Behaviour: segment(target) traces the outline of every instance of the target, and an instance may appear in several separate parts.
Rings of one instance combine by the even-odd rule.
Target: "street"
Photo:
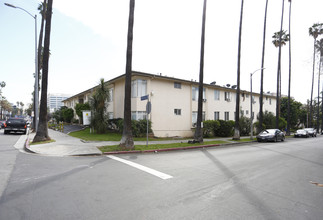
[[[313,184],[310,181],[323,183],[323,137],[301,139],[289,138],[285,142],[269,143],[256,143],[202,149],[153,154],[119,155],[115,157],[105,156],[77,157],[51,157],[24,153],[17,150],[13,147],[21,135],[4,135],[1,129],[0,134],[0,169],[1,175],[7,175],[7,184],[0,182],[2,195],[0,199],[0,220],[17,219],[39,220],[44,219],[229,219],[323,219],[323,188]]]

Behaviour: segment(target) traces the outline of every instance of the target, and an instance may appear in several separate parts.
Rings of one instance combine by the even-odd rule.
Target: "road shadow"
[[[263,199],[254,194],[248,186],[242,182],[242,180],[226,166],[219,160],[213,155],[206,150],[203,150],[204,155],[213,162],[214,165],[223,172],[223,173],[228,179],[232,181],[234,188],[238,190],[240,194],[244,196],[253,206],[263,218],[264,219],[279,219],[279,216],[276,216],[274,210],[273,210],[267,205]]]

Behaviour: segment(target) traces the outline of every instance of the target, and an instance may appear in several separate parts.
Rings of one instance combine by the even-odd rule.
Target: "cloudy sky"
[[[129,8],[129,0],[54,0],[53,9],[51,39],[51,54],[49,68],[49,93],[62,93],[74,95],[96,85],[101,77],[108,80],[125,73],[127,24]],[[136,0],[133,51],[133,70],[190,80],[198,80],[199,69],[200,41],[203,0]],[[4,81],[8,84],[3,90],[4,96],[12,103],[19,101],[30,104],[34,81],[34,19],[26,13],[18,9],[9,8],[2,3],[6,2],[21,7],[33,14],[38,14],[38,32],[41,18],[36,8],[41,1],[31,0],[0,0],[0,81]],[[239,21],[241,0],[225,1],[208,0],[207,6],[204,83],[216,81],[217,85],[236,84]],[[314,23],[323,22],[323,0],[292,1],[292,24],[291,28],[292,48],[292,81],[291,94],[298,101],[305,103],[311,94],[311,80],[313,64],[313,38],[309,36],[308,30]],[[250,74],[261,67],[261,61],[265,0],[245,0],[242,36],[241,79],[241,89],[250,90]],[[282,5],[282,0],[269,0],[267,23],[264,91],[275,92],[277,71],[278,51],[271,42],[273,33],[279,31]],[[288,77],[288,44],[282,50],[282,93],[287,95]],[[260,92],[260,70],[253,76],[253,91]],[[284,29],[288,31],[289,2],[285,1]],[[318,68],[315,72],[314,97],[317,97]]]

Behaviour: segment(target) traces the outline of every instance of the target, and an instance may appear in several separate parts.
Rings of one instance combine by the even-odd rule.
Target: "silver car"
[[[258,142],[265,141],[272,141],[277,142],[278,140],[283,141],[285,140],[285,136],[283,132],[281,130],[277,129],[266,129],[258,134],[257,137],[256,136]]]
[[[317,135],[316,129],[312,128],[305,128],[304,130],[308,131],[309,135],[309,136],[314,137],[318,136]]]

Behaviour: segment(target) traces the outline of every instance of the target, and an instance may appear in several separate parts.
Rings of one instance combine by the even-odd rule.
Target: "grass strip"
[[[56,142],[54,139],[50,139],[52,140],[38,142],[34,143],[31,141],[30,141],[29,145],[37,145],[49,143]]]
[[[156,150],[172,148],[179,148],[193,146],[207,145],[220,144],[231,143],[227,141],[223,141],[219,140],[220,141],[214,141],[204,142],[203,144],[199,143],[192,144],[186,143],[180,143],[162,144],[151,144],[147,146],[145,145],[136,145],[134,150],[137,151],[152,150]],[[119,147],[119,145],[113,145],[109,146],[105,146],[99,147],[99,151],[100,149],[104,154],[104,152],[121,151]]]

